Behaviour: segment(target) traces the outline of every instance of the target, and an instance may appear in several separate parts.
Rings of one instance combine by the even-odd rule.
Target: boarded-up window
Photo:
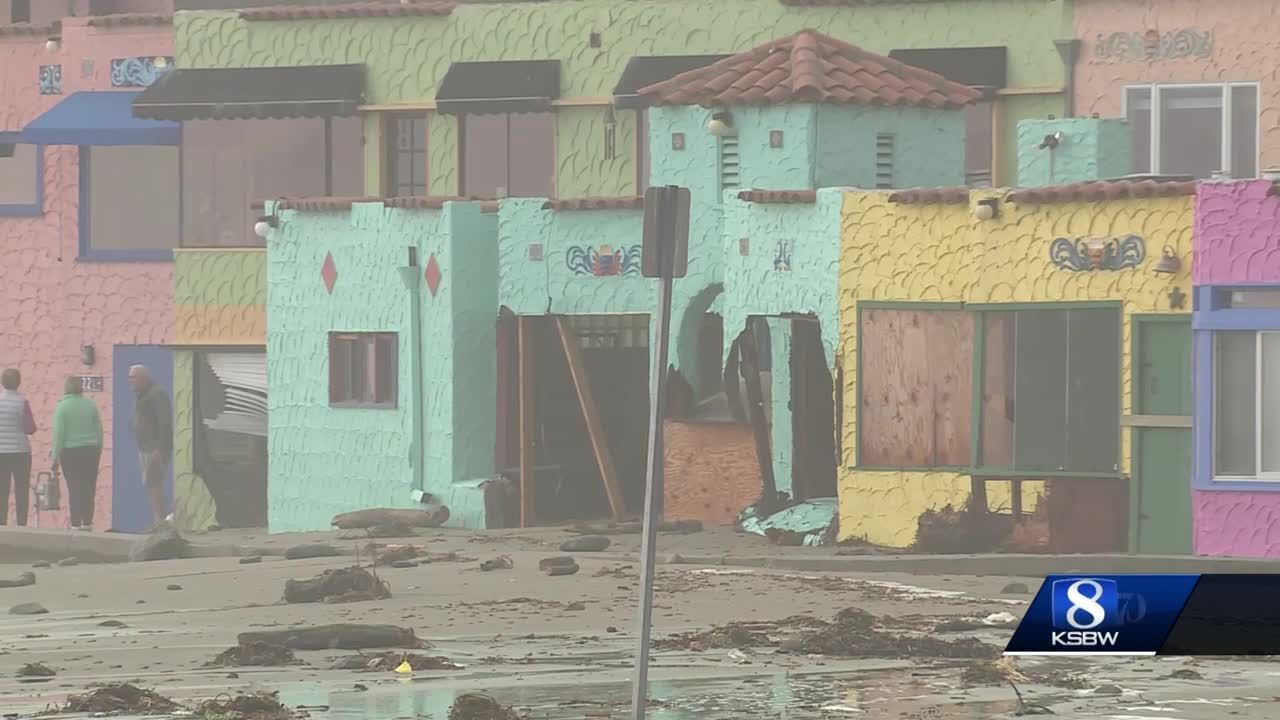
[[[555,155],[555,115],[550,113],[469,115],[461,118],[463,171],[462,175],[463,195],[487,198],[510,197],[552,197],[554,193]]]
[[[864,466],[895,467],[967,466],[969,462],[974,315],[958,310],[875,309],[861,310],[859,332],[859,437],[858,464]]]
[[[1104,308],[1058,309],[987,312],[984,316],[984,389],[982,407],[982,442],[980,466],[1034,472],[1071,472],[1114,473],[1119,463],[1120,367],[1120,310]]]

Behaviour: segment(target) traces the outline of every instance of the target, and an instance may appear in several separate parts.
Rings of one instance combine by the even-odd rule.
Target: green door
[[[1125,419],[1131,430],[1133,460],[1131,546],[1134,552],[1146,554],[1191,554],[1192,547],[1191,492],[1191,332],[1189,316],[1135,316],[1133,329],[1135,353],[1132,392],[1132,415]]]

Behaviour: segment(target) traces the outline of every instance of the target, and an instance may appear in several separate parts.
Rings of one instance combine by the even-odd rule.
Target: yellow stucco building
[[[1190,438],[1181,416],[1189,414],[1190,369],[1178,347],[1190,348],[1190,267],[1193,183],[1144,181],[1106,182],[1022,190],[849,191],[844,198],[839,272],[840,360],[843,371],[843,465],[840,482],[840,535],[903,548],[915,541],[918,517],[928,509],[964,506],[978,486],[985,490],[989,509],[1011,508],[1010,487],[1021,487],[1023,510],[1031,510],[1050,479],[1053,487],[1076,480],[1111,481],[1128,492],[1131,518],[1153,502],[1179,502],[1150,488],[1158,457],[1190,452]],[[1126,525],[1130,542],[1141,527]]]

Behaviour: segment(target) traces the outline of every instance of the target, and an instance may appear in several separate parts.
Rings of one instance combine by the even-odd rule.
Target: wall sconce
[[[999,216],[999,200],[995,198],[987,198],[978,200],[973,212],[975,218],[980,221],[985,221],[990,220]]]
[[[83,365],[90,367],[95,363],[96,355],[94,346],[90,345],[85,345],[81,347],[80,355],[80,359]]]
[[[720,111],[713,114],[707,125],[708,132],[715,137],[722,137],[735,134],[732,117],[727,111]]]
[[[162,70],[168,68],[168,59],[163,56],[156,56],[153,61],[153,66],[157,69]]]
[[[52,53],[57,52],[60,48],[60,39],[56,37],[52,37],[47,40],[45,46],[47,52]]]
[[[273,214],[260,217],[253,227],[254,232],[259,238],[266,239],[272,230],[278,228],[279,224],[279,220],[277,216]]]
[[[1063,133],[1060,131],[1044,136],[1041,144],[1039,145],[1039,149],[1048,149],[1052,150],[1058,147],[1063,138]]]
[[[1181,270],[1181,261],[1176,255],[1174,250],[1170,245],[1163,248],[1162,256],[1154,266],[1153,271],[1158,274],[1175,274]]]

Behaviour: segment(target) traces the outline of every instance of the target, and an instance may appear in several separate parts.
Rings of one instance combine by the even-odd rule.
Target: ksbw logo
[[[1117,582],[1113,580],[1082,578],[1078,579],[1054,581],[1052,588],[1052,619],[1054,628],[1051,638],[1051,645],[1068,648],[1097,648],[1114,647],[1119,639],[1117,628],[1124,622],[1119,610],[1120,596]]]

